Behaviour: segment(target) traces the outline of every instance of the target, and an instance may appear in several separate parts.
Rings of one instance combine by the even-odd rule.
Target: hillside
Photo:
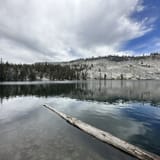
[[[148,56],[140,56],[136,57],[126,56],[121,57],[117,56],[112,56],[92,58],[75,60],[76,61],[50,63],[46,62],[45,63],[25,64],[10,64],[7,62],[5,63],[1,62],[0,67],[0,81],[25,81],[48,80],[79,80],[84,79],[82,80],[91,79],[114,79],[118,80],[127,79],[135,80],[146,79],[151,79],[160,80],[160,54],[152,54]]]
[[[141,79],[160,79],[160,54],[152,54],[148,56],[128,57],[121,57],[115,56],[103,57],[87,59],[83,59],[75,61],[61,63],[62,66],[66,65],[70,65],[73,68],[83,68],[81,72],[81,79],[83,76],[87,79],[134,79],[132,80]]]

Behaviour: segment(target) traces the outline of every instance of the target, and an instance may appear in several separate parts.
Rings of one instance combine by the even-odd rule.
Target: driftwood
[[[131,144],[112,135],[111,134],[94,127],[75,118],[67,115],[58,111],[52,107],[48,106],[49,105],[45,105],[43,106],[52,111],[58,115],[72,125],[78,128],[86,133],[87,133],[92,136],[103,142],[111,145],[118,149],[119,149],[141,160],[160,160],[160,157],[157,155],[150,153],[135,146]]]

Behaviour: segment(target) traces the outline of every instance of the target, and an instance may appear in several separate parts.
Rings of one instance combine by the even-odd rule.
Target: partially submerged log
[[[92,136],[105,143],[112,145],[112,146],[125,152],[141,160],[160,160],[160,157],[157,155],[150,153],[135,146],[131,144],[112,135],[111,134],[99,129],[92,126],[77,119],[73,117],[67,115],[63,113],[58,111],[52,107],[48,106],[49,105],[45,105],[43,106],[52,111],[58,115],[72,125],[78,128],[86,133],[87,133]]]

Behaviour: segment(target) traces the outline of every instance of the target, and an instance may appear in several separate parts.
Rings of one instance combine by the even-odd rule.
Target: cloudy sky
[[[99,56],[105,56],[111,54],[115,54],[119,55],[126,54],[132,54],[136,55],[156,51],[160,51],[160,11],[159,13],[160,4],[160,0],[90,0],[15,0],[0,0],[0,56],[5,61],[16,63],[30,63],[42,61],[63,61],[86,57]]]

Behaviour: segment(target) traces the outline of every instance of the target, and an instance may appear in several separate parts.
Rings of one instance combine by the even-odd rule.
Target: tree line
[[[46,63],[39,63],[28,65],[30,64],[13,64],[7,63],[9,62],[3,63],[1,60],[0,67],[0,81],[26,81],[45,80],[43,79],[52,80],[77,80],[81,78],[81,72],[83,69],[84,68],[72,67],[69,65],[62,66],[62,65],[57,64],[57,65]],[[82,78],[85,79],[85,77]]]

